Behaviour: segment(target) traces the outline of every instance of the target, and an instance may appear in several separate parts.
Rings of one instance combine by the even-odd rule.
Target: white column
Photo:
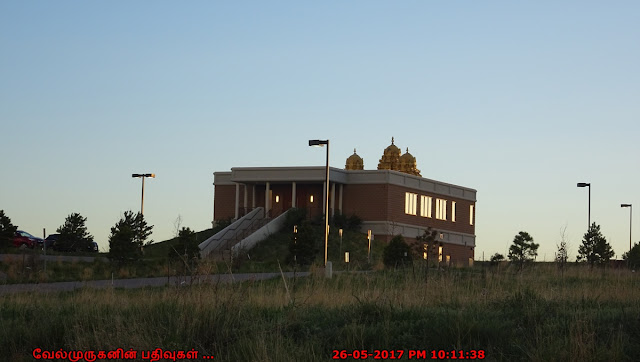
[[[257,185],[253,184],[252,189],[252,210],[256,208],[256,186]]]
[[[237,182],[236,184],[236,188],[235,201],[235,219],[237,220],[239,216],[239,200],[240,190],[240,186]]]
[[[340,184],[339,187],[339,203],[338,208],[340,212],[340,214],[343,214],[343,184]]]
[[[214,190],[213,197],[213,201],[212,218],[212,228],[215,227],[215,183],[212,185],[214,185],[213,192]]]
[[[270,196],[269,198],[270,190],[270,183],[268,182],[266,182],[265,195],[265,218],[268,214],[269,209],[270,211]]]
[[[335,212],[335,182],[331,184],[331,206],[331,216],[334,216]]]
[[[244,210],[243,210],[245,214],[247,213],[248,203],[248,194],[247,185],[245,184],[243,185],[244,193],[244,199],[243,204]]]
[[[296,207],[296,182],[292,182],[292,203],[291,207],[294,208]]]

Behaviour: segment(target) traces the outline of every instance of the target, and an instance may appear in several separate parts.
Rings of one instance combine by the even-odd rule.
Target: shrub
[[[411,250],[409,246],[401,235],[397,235],[391,239],[390,243],[385,247],[383,254],[383,262],[386,267],[391,267],[395,268],[409,266],[412,262],[412,255]]]

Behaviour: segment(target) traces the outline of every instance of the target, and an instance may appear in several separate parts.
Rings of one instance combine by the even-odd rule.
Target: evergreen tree
[[[297,231],[292,234],[289,246],[289,254],[286,260],[290,263],[293,263],[301,265],[309,265],[313,263],[320,249],[318,248],[316,240],[318,236],[313,227],[308,221],[304,221],[297,227]]]
[[[640,266],[640,243],[635,243],[631,250],[623,254],[622,258],[627,261],[629,269],[637,270]]]
[[[577,262],[587,262],[592,267],[595,265],[602,265],[608,262],[615,254],[611,247],[606,240],[606,238],[600,233],[600,226],[593,222],[589,229],[584,235],[583,239],[578,251]]]
[[[0,210],[0,249],[8,249],[12,244],[13,239],[17,230],[17,226],[13,225],[10,218],[4,214],[4,210]]]
[[[78,213],[73,213],[68,215],[63,225],[62,225],[56,230],[60,235],[56,242],[55,246],[57,250],[85,251],[92,250],[94,237],[90,234],[89,234],[85,225],[87,218],[82,216]]]
[[[384,248],[383,255],[383,262],[386,267],[391,267],[395,268],[400,267],[404,267],[412,264],[412,253],[409,245],[405,241],[401,235],[397,235],[391,239],[390,243]]]
[[[170,259],[196,260],[200,258],[200,251],[196,237],[196,233],[189,228],[182,227],[182,229],[178,232],[177,241],[176,245],[170,249],[169,253]]]
[[[138,213],[134,215],[132,211],[127,211],[121,219],[111,229],[111,234],[109,237],[109,258],[121,262],[136,261],[142,258],[142,248],[147,238],[151,233],[153,226],[148,226],[142,214]]]
[[[513,263],[517,265],[519,269],[522,269],[525,263],[535,260],[534,259],[537,255],[537,251],[539,244],[534,243],[534,240],[527,232],[521,231],[514,237],[513,243],[510,247],[508,257]]]

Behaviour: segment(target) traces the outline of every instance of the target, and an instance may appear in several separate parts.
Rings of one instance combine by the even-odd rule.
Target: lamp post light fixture
[[[132,174],[132,178],[142,178],[142,187],[141,206],[141,212],[139,213],[143,214],[144,193],[144,182],[145,178],[149,177],[151,178],[155,178],[155,174],[153,173],[147,173],[145,174]]]
[[[632,243],[632,204],[621,204],[622,209],[623,208],[628,207],[630,210],[630,228],[629,247],[629,255],[628,260],[631,255]]]
[[[329,225],[328,227],[329,210],[329,139],[326,140],[309,140],[309,146],[322,146],[326,145],[326,178],[325,203],[325,241],[324,260],[325,268],[327,264],[328,243]]]
[[[589,199],[588,204],[588,227],[587,232],[591,226],[590,217],[590,183],[586,183],[580,182],[582,183],[577,183],[577,187],[588,187],[589,191],[588,195]]]

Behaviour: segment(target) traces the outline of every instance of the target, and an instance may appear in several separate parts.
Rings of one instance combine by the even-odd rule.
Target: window
[[[313,203],[314,201],[314,196],[312,195],[310,195],[310,202]]]
[[[470,219],[470,225],[474,225],[474,205],[470,205],[470,216],[469,221]]]
[[[416,215],[417,207],[417,194],[407,192],[406,194],[405,192],[405,213],[411,215]]]
[[[441,246],[439,246],[438,253],[438,261],[441,262],[443,261],[443,247]]]
[[[440,220],[446,220],[447,218],[447,214],[446,210],[447,206],[447,200],[441,199],[436,199],[436,218]]]
[[[432,216],[432,197],[428,196],[421,195],[421,203],[420,216],[425,217],[431,218]]]
[[[455,222],[456,220],[456,202],[454,201],[452,201],[451,208],[451,214],[452,222]]]

